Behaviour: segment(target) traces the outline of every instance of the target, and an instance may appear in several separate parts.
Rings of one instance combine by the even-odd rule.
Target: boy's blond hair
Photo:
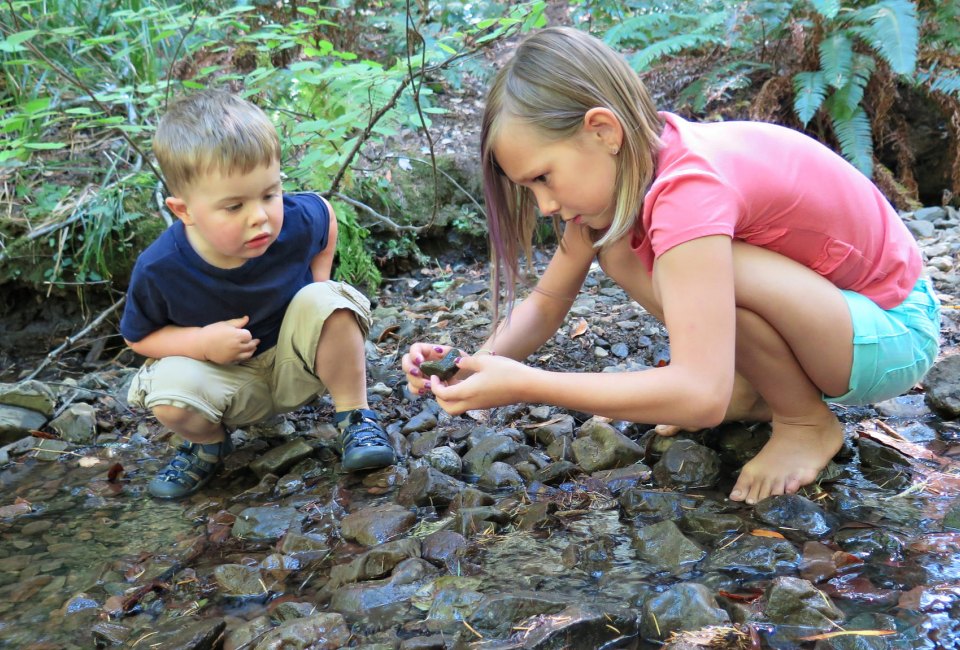
[[[153,149],[165,178],[165,182],[172,195],[180,197],[198,177],[215,172],[225,175],[237,173],[245,174],[258,167],[269,165],[280,160],[280,142],[274,125],[260,108],[233,94],[218,90],[204,90],[187,96],[174,103],[161,119],[153,139]]]

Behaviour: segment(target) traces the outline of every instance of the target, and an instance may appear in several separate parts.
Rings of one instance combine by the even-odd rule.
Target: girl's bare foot
[[[773,419],[771,437],[758,454],[744,466],[730,496],[731,500],[754,504],[770,495],[793,494],[802,486],[813,482],[819,473],[842,446],[844,435],[843,425],[827,407],[827,414],[801,420],[783,421],[775,415]]]

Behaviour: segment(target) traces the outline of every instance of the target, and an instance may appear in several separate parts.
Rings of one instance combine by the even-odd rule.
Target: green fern
[[[872,177],[873,167],[873,147],[871,127],[868,117],[862,107],[858,107],[850,117],[841,117],[831,114],[831,122],[845,158],[868,177]]]
[[[657,13],[649,13],[629,17],[612,26],[603,36],[603,40],[610,46],[615,48],[640,42],[645,43],[650,40],[650,36],[666,26],[671,26],[684,17],[675,14]]]
[[[821,68],[829,85],[836,88],[841,88],[847,84],[853,70],[853,45],[850,39],[840,31],[824,39],[818,47]]]
[[[724,44],[724,39],[717,35],[705,33],[691,33],[689,34],[682,34],[658,41],[632,55],[629,60],[635,70],[642,71],[646,69],[654,62],[666,56],[672,55],[684,50],[689,50],[709,45],[715,46]]]
[[[808,124],[819,109],[825,99],[828,87],[824,74],[820,71],[814,72],[802,72],[794,75],[793,82],[795,93],[793,110],[804,125]]]
[[[919,27],[915,4],[907,0],[885,0],[858,11],[855,18],[856,25],[852,29],[866,41],[890,66],[895,73],[907,75],[913,74],[916,64],[919,36]]]
[[[875,68],[875,61],[870,56],[857,54],[855,58],[852,72],[848,81],[843,87],[837,89],[830,97],[827,108],[832,116],[840,118],[848,118],[854,114],[863,99],[865,88]]]
[[[836,17],[839,12],[841,7],[840,0],[810,0],[811,4],[817,12],[829,20],[831,20]]]
[[[933,91],[955,96],[956,98],[960,99],[960,74],[952,72],[950,73],[941,73],[933,79],[929,87]]]

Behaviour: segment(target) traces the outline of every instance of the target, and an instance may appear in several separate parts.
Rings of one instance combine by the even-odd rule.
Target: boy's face
[[[617,169],[615,156],[610,153],[610,145],[594,131],[583,129],[573,137],[557,141],[550,141],[543,138],[530,126],[512,117],[506,117],[494,144],[494,155],[502,170],[512,182],[528,189],[534,197],[541,213],[545,216],[556,214],[565,222],[581,224],[596,230],[603,230],[611,225],[616,204],[615,191]]]
[[[248,260],[262,255],[277,238],[283,225],[283,210],[279,160],[267,166],[258,167],[246,174],[234,173],[225,176],[219,172],[210,173],[195,180],[180,197],[169,197],[166,203],[173,213],[184,222],[188,239],[198,254],[211,265],[226,269],[239,267]]]

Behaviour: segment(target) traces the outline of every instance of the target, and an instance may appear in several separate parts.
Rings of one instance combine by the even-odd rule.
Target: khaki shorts
[[[221,422],[228,427],[246,426],[266,419],[276,414],[292,411],[310,402],[326,390],[313,370],[320,334],[325,321],[336,309],[347,309],[354,312],[363,335],[367,334],[370,324],[370,302],[359,291],[345,283],[329,281],[309,284],[296,294],[287,308],[280,330],[277,345],[249,360],[235,365],[222,365],[180,356],[148,360],[136,374],[128,393],[130,405],[151,409],[162,404],[192,410],[213,422]]]

